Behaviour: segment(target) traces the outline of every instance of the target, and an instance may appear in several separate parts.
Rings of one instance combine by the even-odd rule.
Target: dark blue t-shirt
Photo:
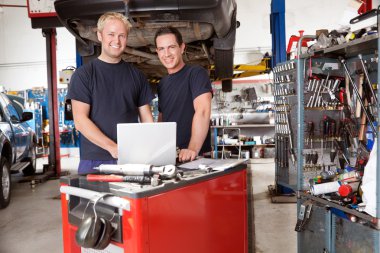
[[[74,73],[71,79],[68,91],[67,99],[71,99],[83,102],[90,105],[90,118],[106,136],[116,142],[117,138],[117,123],[138,123],[138,107],[149,104],[154,97],[146,77],[137,68],[126,62],[122,61],[116,64],[105,63],[97,58],[89,63],[78,68]],[[94,144],[82,135],[81,138],[81,160],[110,160],[114,159],[109,152]]]
[[[208,92],[212,92],[211,83],[207,72],[203,67],[197,66],[186,65],[179,71],[162,78],[158,86],[159,110],[162,114],[162,120],[165,122],[177,122],[177,146],[181,149],[188,147],[191,137],[192,120],[195,112],[193,102],[196,97]],[[200,154],[211,150],[210,129],[202,147]]]

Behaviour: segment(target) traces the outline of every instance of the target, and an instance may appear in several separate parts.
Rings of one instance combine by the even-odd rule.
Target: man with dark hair
[[[161,80],[158,86],[159,110],[159,121],[170,122],[177,122],[177,145],[180,149],[179,160],[181,162],[194,160],[197,156],[211,150],[210,135],[210,122],[212,91],[211,84],[207,71],[200,66],[193,66],[185,64],[182,55],[184,53],[185,47],[180,33],[175,27],[165,27],[158,30],[155,36],[156,51],[161,62],[168,71],[168,75]]]
[[[117,135],[117,123],[137,123],[139,119],[143,122],[154,122],[149,105],[154,96],[146,79],[142,72],[130,64],[122,60],[121,56],[127,44],[127,37],[130,25],[128,20],[123,14],[111,12],[103,14],[99,19],[97,35],[102,47],[100,56],[89,63],[78,68],[73,75],[69,86],[68,97],[71,101],[75,125],[82,135],[80,161],[78,173],[83,174],[97,172],[93,168],[103,164],[117,164],[118,154],[116,141]]]

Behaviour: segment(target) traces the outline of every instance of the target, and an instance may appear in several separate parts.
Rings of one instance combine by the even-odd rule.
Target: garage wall
[[[45,39],[42,35],[41,29],[32,29],[30,20],[27,15],[27,8],[18,8],[0,7],[0,85],[9,90],[20,90],[37,86],[47,86]],[[298,30],[304,29],[306,34],[314,34],[316,29],[332,29],[339,28],[339,24],[347,24],[349,19],[356,16],[357,7],[351,7],[350,3],[357,0],[305,0],[301,1],[293,0],[286,0],[286,42],[292,34],[298,34]],[[269,18],[271,0],[236,0],[238,5],[238,19],[241,25],[237,32],[236,53],[235,63],[239,64],[256,63],[263,53],[270,51],[271,47],[270,23]],[[73,36],[63,28],[57,28],[57,62],[59,70],[75,64],[75,42]],[[26,0],[0,0],[0,4],[7,4],[26,5]],[[380,0],[373,0],[373,6],[377,6]]]
[[[42,29],[32,29],[30,20],[28,17],[27,8],[5,7],[0,7],[0,86],[2,86],[7,90],[21,90],[34,87],[47,87],[46,45],[46,41],[42,34]],[[58,70],[75,65],[76,61],[75,41],[72,35],[63,28],[57,28],[57,60]],[[0,0],[0,4],[9,4],[26,6],[26,0]]]

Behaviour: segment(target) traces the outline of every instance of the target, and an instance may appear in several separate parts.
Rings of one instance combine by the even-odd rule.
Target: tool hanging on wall
[[[313,149],[314,131],[314,123],[313,121],[309,121],[307,124],[307,128],[306,130],[308,134],[307,133],[306,144],[309,144],[310,143],[309,147],[312,149]]]
[[[345,154],[345,153],[342,148],[340,144],[338,142],[336,138],[334,141],[334,144],[336,148],[339,152],[339,154],[341,154],[344,159],[344,160],[347,164],[351,164],[350,163],[348,159]],[[344,168],[344,163],[342,167],[341,165],[341,168]]]
[[[305,201],[300,207],[299,214],[298,212],[297,218],[297,222],[295,227],[295,231],[298,232],[299,232],[303,231],[306,224],[309,219],[310,219],[313,205],[311,201]]]
[[[379,103],[378,102],[376,95],[372,86],[372,82],[370,80],[368,71],[363,60],[363,58],[361,54],[358,54],[358,57],[361,63],[364,74],[367,82],[367,86],[369,89],[372,95],[374,105],[375,104]],[[367,101],[370,103],[373,101]]]
[[[334,119],[330,118],[330,128],[328,130],[328,134],[330,142],[330,162],[333,163],[334,163],[337,152],[334,145],[333,140],[335,139],[336,133],[336,121]]]
[[[288,139],[289,141],[289,149],[290,155],[293,165],[294,165],[296,161],[295,152],[293,144],[292,133],[289,121],[289,112],[287,109],[285,112],[285,118],[287,130],[287,133],[289,137]],[[288,102],[287,101],[285,105],[286,98],[284,98],[284,106],[285,108],[287,103],[288,105]]]
[[[377,137],[377,132],[376,130],[373,122],[367,111],[362,99],[359,93],[359,89],[358,88],[352,79],[352,78],[346,64],[345,59],[341,58],[340,59],[340,60],[344,69],[350,84],[351,84],[359,102],[363,110],[363,112],[366,116],[368,122],[369,122],[375,136]]]

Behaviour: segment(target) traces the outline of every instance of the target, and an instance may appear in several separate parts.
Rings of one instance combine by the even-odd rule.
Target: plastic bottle
[[[346,197],[351,195],[355,192],[357,192],[360,184],[360,182],[350,182],[352,183],[347,183],[343,184],[339,187],[338,192],[341,197]]]
[[[352,171],[348,172],[345,173],[337,175],[337,180],[344,182],[352,182],[360,180],[362,176],[362,172],[358,171]]]
[[[369,151],[371,151],[373,147],[374,143],[375,136],[374,135],[372,129],[372,128],[368,123],[367,127],[366,136],[367,141],[366,146]],[[374,122],[374,126],[377,127],[377,122]]]
[[[313,185],[310,187],[310,191],[312,195],[318,195],[331,193],[336,192],[338,191],[340,186],[341,186],[341,182],[337,181],[333,181],[333,182],[322,183]]]
[[[335,178],[336,174],[336,172],[331,170],[329,171],[322,171],[320,174],[321,178],[324,180],[329,180]]]
[[[220,116],[220,126],[224,126],[224,117],[222,116]]]

